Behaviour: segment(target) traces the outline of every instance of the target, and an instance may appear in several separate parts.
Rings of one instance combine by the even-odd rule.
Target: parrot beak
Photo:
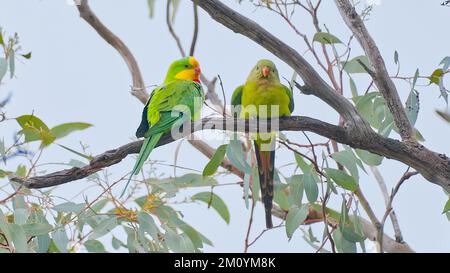
[[[266,66],[265,65],[262,69],[262,71],[263,77],[267,78],[269,76],[270,72],[270,68]]]
[[[200,67],[196,66],[198,67],[195,67],[195,73],[197,77],[200,76],[201,72],[201,71]]]
[[[199,66],[195,66],[194,70],[195,74],[195,76],[194,81],[198,83],[200,83],[200,79],[199,79],[201,74],[201,70]]]

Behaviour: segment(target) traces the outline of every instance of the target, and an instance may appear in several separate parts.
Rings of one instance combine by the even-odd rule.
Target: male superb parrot
[[[252,70],[249,75],[244,85],[239,86],[234,92],[232,96],[232,104],[236,109],[241,108],[236,111],[243,119],[253,118],[257,117],[263,119],[276,118],[286,116],[290,116],[294,109],[294,102],[291,89],[281,84],[276,66],[271,60],[260,60]],[[271,214],[273,198],[274,161],[275,157],[275,132],[270,133],[256,134],[254,144],[258,167],[262,200],[265,208],[266,224],[267,229],[273,227]]]
[[[187,120],[195,120],[199,118],[201,113],[201,109],[205,98],[199,79],[201,72],[199,62],[193,57],[187,57],[173,62],[170,66],[163,84],[155,88],[152,92],[150,97],[143,110],[142,116],[142,120],[136,132],[136,137],[145,139],[134,167],[126,185],[121,195],[123,196],[131,180],[132,176],[138,174],[143,165],[163,135],[171,131],[174,125],[179,125]]]

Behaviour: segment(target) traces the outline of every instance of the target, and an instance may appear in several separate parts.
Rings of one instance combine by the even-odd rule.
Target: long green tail
[[[275,150],[269,151],[262,151],[260,145],[255,141],[254,143],[256,156],[258,165],[259,177],[260,186],[261,192],[261,196],[264,206],[265,210],[266,228],[273,228],[272,217],[272,212],[274,192],[274,181],[273,183],[274,175],[274,168]]]
[[[144,142],[142,146],[137,160],[128,180],[127,183],[120,196],[121,199],[125,193],[127,188],[131,181],[131,179],[134,175],[138,174],[148,157],[159,141],[163,133],[157,133],[148,138],[145,138]]]

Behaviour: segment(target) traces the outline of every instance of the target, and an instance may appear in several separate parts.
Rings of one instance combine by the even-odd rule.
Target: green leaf
[[[191,226],[177,217],[173,222],[174,222],[176,226],[188,236],[194,247],[195,248],[199,249],[203,247],[203,241],[205,238],[207,242],[210,240],[203,236],[200,236],[200,233]]]
[[[30,53],[22,54],[21,55],[22,57],[26,59],[31,59],[32,55],[32,52],[28,52]]]
[[[290,204],[299,206],[300,207],[302,203],[304,188],[303,175],[293,175],[289,180],[290,195],[289,196]]]
[[[84,203],[78,204],[71,202],[68,202],[64,203],[54,206],[52,209],[58,212],[66,212],[79,213],[85,206],[85,204]]]
[[[26,223],[30,215],[30,213],[28,209],[23,208],[19,208],[14,210],[14,223],[20,225],[22,225]]]
[[[245,155],[242,148],[242,142],[237,139],[236,135],[235,138],[231,140],[227,147],[226,155],[232,164],[234,166],[244,173],[250,173],[251,168],[248,164],[245,159]]]
[[[0,58],[0,83],[5,75],[6,75],[8,67],[8,64],[5,58]]]
[[[328,176],[338,185],[347,190],[354,191],[356,190],[358,186],[358,182],[356,181],[354,177],[350,176],[344,172],[343,171],[329,168],[326,168],[325,171]]]
[[[344,151],[337,152],[331,155],[332,158],[338,163],[345,167],[356,180],[359,180],[359,174],[357,166],[357,162],[358,160],[351,150],[342,150]]]
[[[22,129],[21,133],[25,134],[25,142],[29,142],[41,140],[44,146],[51,144],[56,138],[51,134],[49,129],[47,125],[41,120],[37,117],[33,115],[24,115],[17,118],[16,119]]]
[[[226,145],[222,145],[219,147],[218,148],[209,162],[205,167],[203,171],[203,176],[210,176],[215,174],[217,170],[224,158],[226,153],[227,147],[228,145],[224,144]]]
[[[366,164],[370,166],[376,166],[381,165],[382,161],[383,161],[383,157],[369,152],[364,150],[356,149],[355,150],[355,151],[359,158]]]
[[[15,54],[14,50],[12,50],[10,51],[9,60],[9,64],[10,78],[13,78],[14,77],[15,69]]]
[[[440,68],[437,69],[433,71],[433,72],[428,78],[430,81],[430,83],[435,83],[433,84],[439,85],[440,80],[441,78],[444,74],[444,70]]]
[[[176,186],[181,187],[201,187],[208,186],[217,185],[217,181],[214,179],[210,177],[203,177],[202,175],[196,174],[186,174],[180,177],[176,177],[173,182],[174,182]]]
[[[3,138],[1,139],[0,140],[0,159],[2,159],[2,157],[5,161],[6,150],[4,142],[4,138]],[[4,162],[5,164],[7,163],[5,162]],[[1,174],[0,177],[1,179]]]
[[[154,16],[155,7],[154,9],[155,1],[155,0],[147,0],[147,2],[149,10],[149,17],[151,18],[155,17]]]
[[[175,19],[178,9],[180,2],[180,0],[171,0],[172,8],[172,12],[171,19],[173,23],[175,20]]]
[[[308,200],[311,204],[317,201],[319,191],[318,186],[318,180],[317,175],[314,171],[314,174],[311,170],[310,172],[304,174],[303,179],[305,192]]]
[[[197,201],[201,201],[209,205],[207,207],[211,207],[217,211],[220,216],[223,218],[228,225],[230,221],[230,215],[227,207],[224,201],[217,195],[211,192],[200,192],[191,197],[192,200]]]
[[[291,239],[294,233],[300,225],[304,222],[307,217],[309,212],[308,209],[308,205],[304,204],[300,208],[296,206],[293,206],[289,211],[286,218],[286,233],[288,238]]]
[[[84,244],[84,245],[88,252],[93,253],[105,253],[107,252],[105,248],[102,243],[97,240],[87,240]]]
[[[314,35],[313,40],[322,44],[333,44],[342,43],[340,39],[333,35],[329,33],[325,32],[318,32]]]
[[[50,224],[42,223],[34,223],[32,224],[28,224],[22,225],[23,228],[27,236],[35,236],[48,234],[52,229],[52,227]]]
[[[443,119],[447,122],[450,123],[450,114],[439,110],[436,110],[436,113]]]
[[[358,234],[355,229],[355,225],[351,222],[349,218],[347,205],[344,199],[341,206],[341,214],[339,220],[339,229],[345,239],[349,242],[354,243],[361,242],[365,240],[365,236],[362,234]]]
[[[93,240],[101,237],[112,231],[117,225],[117,221],[116,217],[113,216],[102,221],[94,228],[92,233],[89,237],[89,240]]]
[[[252,170],[253,183],[252,186],[251,191],[252,189],[252,193],[254,200],[259,200],[260,196],[260,189],[259,174],[257,166],[255,165]]]
[[[283,184],[275,184],[274,187],[274,202],[278,204],[283,210],[289,210],[290,206],[289,198],[287,193],[285,191],[287,185]]]
[[[1,209],[0,210],[0,230],[5,236],[8,241],[12,241],[12,238],[10,229],[9,224],[7,221],[7,219],[3,213]]]
[[[35,238],[37,238],[37,248],[38,246],[37,252],[40,253],[47,253],[49,249],[51,241],[51,240],[48,234],[43,234],[45,235],[39,235]]]
[[[367,73],[366,69],[359,63],[362,62],[366,67],[370,68],[370,65],[369,60],[367,56],[361,55],[363,56],[358,56],[348,61],[343,63],[344,69],[347,73],[351,74],[360,73]]]
[[[444,207],[444,209],[442,213],[444,213],[442,214],[446,213],[450,211],[450,198],[446,203]]]
[[[409,120],[412,125],[414,126],[417,120],[420,106],[419,101],[419,94],[416,90],[412,89],[410,93],[406,102],[406,113]]]
[[[61,124],[52,128],[50,131],[55,138],[58,139],[62,138],[68,135],[73,132],[87,129],[88,128],[92,127],[92,124],[85,123],[79,122],[75,122],[71,123],[67,123]]]
[[[0,28],[0,45],[4,45],[3,46],[5,45],[4,41],[2,28]]]
[[[356,243],[346,240],[339,229],[336,229],[333,233],[332,235],[335,242],[337,251],[340,253],[355,253],[357,252]]]
[[[113,235],[112,240],[112,247],[116,250],[117,250],[121,247],[126,247],[126,245],[121,241],[115,237]]]
[[[155,241],[159,241],[158,235],[159,231],[153,219],[148,213],[142,211],[137,214],[137,218],[139,223],[139,229],[149,234]]]
[[[450,57],[448,56],[444,58],[440,63],[440,65],[443,65],[443,70],[446,71],[449,69],[450,65]]]
[[[295,159],[298,166],[302,171],[303,173],[307,173],[310,172],[312,167],[305,162],[302,156],[296,153],[294,153]]]
[[[15,250],[19,253],[23,253],[27,252],[28,247],[27,242],[27,238],[24,230],[23,227],[17,224],[10,224],[10,233]]]
[[[357,97],[358,95],[358,93],[356,85],[353,79],[354,78],[349,77],[350,87],[352,95],[352,97]]]
[[[59,251],[63,253],[67,253],[68,252],[67,249],[69,241],[66,232],[63,228],[60,228],[52,233],[52,238],[55,245]]]
[[[56,144],[59,146],[64,149],[73,153],[90,161],[94,158],[93,157],[88,155],[86,155],[84,154],[74,150],[66,146],[61,144]]]

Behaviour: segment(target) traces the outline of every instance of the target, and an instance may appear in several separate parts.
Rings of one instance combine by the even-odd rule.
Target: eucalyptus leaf
[[[383,157],[369,152],[364,150],[356,149],[355,150],[355,151],[359,158],[366,164],[370,166],[377,166],[381,165],[382,161],[383,161]]]
[[[42,223],[33,223],[31,224],[26,224],[22,225],[23,228],[27,236],[36,236],[48,234],[52,229],[53,228],[50,224]]]
[[[87,240],[84,244],[84,246],[87,250],[88,252],[93,253],[105,253],[107,252],[104,246],[100,241],[96,240]]]
[[[145,212],[140,211],[137,215],[137,217],[139,224],[139,229],[141,229],[145,232],[149,234],[153,239],[153,240],[157,241],[159,240],[158,235],[159,231],[153,219],[150,215]]]
[[[84,130],[88,128],[92,127],[92,124],[79,122],[74,122],[70,123],[66,123],[58,125],[52,128],[50,131],[56,139],[59,139],[64,137],[76,131]]]
[[[371,68],[369,60],[367,56],[361,55],[363,56],[358,56],[348,61],[343,63],[344,70],[348,73],[350,74],[361,73],[367,73],[367,72],[364,66],[362,66],[360,62],[362,62],[367,68]]]
[[[112,231],[117,225],[117,220],[115,216],[113,216],[102,221],[94,228],[92,233],[89,237],[89,240],[94,240],[103,236]]]
[[[228,225],[230,221],[230,215],[227,207],[224,201],[217,195],[211,192],[200,192],[191,197],[192,200],[197,201],[201,201],[205,203],[209,206],[216,210],[220,216],[223,218]]]
[[[286,220],[286,233],[288,238],[291,239],[294,233],[298,228],[306,219],[308,215],[309,211],[308,210],[308,205],[305,204],[300,207],[294,206],[290,209],[287,215]]]
[[[63,228],[59,228],[61,229],[58,229],[52,233],[52,238],[55,245],[59,251],[63,253],[67,253],[68,252],[67,249],[69,241],[68,237],[65,230]]]
[[[357,180],[353,177],[340,170],[328,168],[326,168],[325,171],[328,176],[338,185],[347,190],[354,191],[358,188],[358,184]]]
[[[71,202],[67,202],[65,203],[64,203],[54,206],[52,209],[58,212],[66,212],[79,213],[85,206],[85,204],[78,204]]]
[[[14,245],[15,251],[19,253],[23,253],[27,252],[28,248],[27,239],[26,234],[22,226],[21,226],[17,224],[10,224],[10,234]]]
[[[216,172],[218,168],[222,162],[225,156],[227,148],[228,145],[222,145],[218,147],[213,156],[209,162],[205,167],[203,171],[203,176],[210,176],[216,173]]]
[[[322,44],[335,44],[342,43],[340,39],[333,35],[329,33],[325,32],[318,32],[314,35],[313,40],[313,41],[318,42]]]
[[[4,58],[0,58],[0,82],[1,82],[3,78],[6,74],[8,69],[8,64],[6,59]]]
[[[450,198],[446,203],[444,207],[442,214],[443,212],[443,214],[449,212],[450,210]]]

